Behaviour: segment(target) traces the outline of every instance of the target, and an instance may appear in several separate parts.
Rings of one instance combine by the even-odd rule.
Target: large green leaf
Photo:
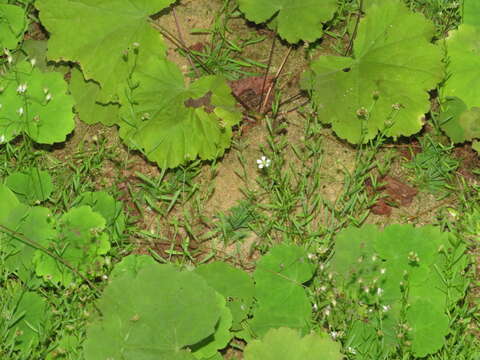
[[[24,9],[20,7],[15,5],[5,4],[0,3],[0,49],[12,49],[16,48],[23,34],[26,29],[27,23],[25,20],[26,16]]]
[[[187,161],[198,158],[211,160],[223,154],[224,150],[229,147],[232,134],[232,127],[241,120],[241,113],[235,106],[235,101],[225,80],[218,76],[208,76],[200,78],[189,86],[185,85],[182,73],[174,63],[161,59],[151,59],[138,64],[133,75],[133,83],[138,84],[129,100],[123,98],[123,105],[121,109],[120,135],[129,146],[142,150],[147,157],[163,168],[173,168]],[[130,107],[130,103],[137,104]]]
[[[225,298],[221,295],[217,293],[217,297],[221,306],[221,315],[215,329],[215,333],[211,335],[199,342],[191,346],[192,354],[198,359],[207,359],[213,357],[218,353],[217,351],[225,348],[233,337],[232,333],[230,330],[232,323],[232,315],[230,310],[227,306]]]
[[[127,79],[130,70],[125,58],[125,51],[132,48],[135,43],[140,45],[139,62],[149,57],[164,56],[165,46],[161,37],[149,24],[149,16],[157,13],[171,4],[174,0],[140,0],[136,1],[122,0],[99,1],[95,0],[37,0],[36,5],[40,12],[40,17],[42,24],[50,33],[48,54],[49,59],[57,61],[64,60],[79,62],[87,80],[93,79],[99,82],[102,88],[102,92],[97,99],[103,102],[115,100],[119,85]]]
[[[321,56],[302,77],[301,87],[312,92],[313,100],[318,110],[318,115],[323,122],[330,123],[336,134],[352,143],[364,142],[372,138],[380,131],[385,131],[386,135],[394,137],[414,134],[422,128],[424,115],[430,108],[429,95],[427,91],[435,87],[442,78],[443,70],[441,48],[430,43],[435,28],[422,15],[411,13],[401,1],[396,0],[388,1],[369,1],[370,5],[366,10],[366,17],[360,21],[357,36],[354,42],[352,57]]]
[[[477,41],[480,36],[480,26],[466,25],[461,25],[458,30],[452,31],[446,41],[448,58],[449,60],[447,69],[449,76],[444,88],[443,92],[445,96],[456,97],[460,98],[469,108],[476,106],[480,106],[480,86],[477,80],[480,78],[480,43]]]
[[[463,3],[463,23],[473,25],[480,26],[480,2],[477,0],[464,0]]]
[[[254,272],[256,305],[250,325],[250,329],[255,336],[261,337],[270,329],[285,326],[297,329],[305,333],[309,326],[309,322],[311,318],[311,305],[302,284],[310,280],[313,275],[314,268],[308,259],[306,251],[301,247],[286,245],[278,245],[260,259]]]
[[[222,262],[214,262],[207,264],[201,265],[194,271],[203,277],[207,282],[211,286],[219,293],[227,299],[227,304],[233,315],[233,330],[240,330],[240,324],[248,315],[253,301],[254,291],[254,286],[252,278],[245,272],[226,263]]]
[[[96,100],[101,89],[99,85],[93,80],[86,81],[83,76],[82,72],[77,68],[73,68],[71,74],[70,87],[70,91],[75,101],[75,108],[78,113],[81,120],[88,124],[94,124],[99,122],[107,126],[111,126],[118,121],[119,104],[114,103],[106,104],[99,103]]]
[[[302,40],[312,42],[323,36],[323,27],[322,23],[330,19],[333,15],[336,8],[336,0],[272,0],[268,1],[248,0],[239,0],[239,7],[249,20],[253,21],[258,24],[270,21],[273,17],[275,24],[272,26],[277,29],[279,35],[290,43],[296,43]]]
[[[87,339],[85,343],[85,360],[111,359],[138,360],[179,360],[196,359],[193,355],[185,350],[187,346],[197,343],[215,332],[215,327],[219,319],[222,307],[217,294],[200,276],[192,272],[182,272],[171,265],[150,264],[143,267],[135,274],[127,272],[111,281],[98,303],[102,316],[93,322],[87,329]]]
[[[333,341],[324,334],[320,334],[312,333],[302,338],[298,331],[283,327],[278,329],[272,329],[264,336],[262,340],[255,340],[248,344],[245,349],[244,356],[245,360],[340,360],[344,357],[340,352],[341,345]]]
[[[65,141],[66,137],[74,128],[73,100],[67,93],[67,86],[61,74],[54,72],[42,73],[37,67],[33,67],[28,61],[22,61],[13,68],[6,74],[0,76],[0,126],[0,142],[11,140],[21,133],[25,133],[38,143],[49,144]]]
[[[336,248],[332,260],[333,270],[351,278],[350,283],[341,279],[346,286],[346,293],[354,302],[365,297],[367,292],[373,301],[365,303],[380,305],[384,312],[380,323],[377,316],[370,318],[367,311],[363,316],[368,317],[368,326],[361,324],[365,320],[362,316],[350,328],[348,332],[351,343],[361,352],[375,350],[379,358],[394,348],[398,340],[396,334],[398,322],[402,319],[401,314],[403,299],[408,305],[406,309],[408,325],[415,330],[408,333],[416,357],[420,357],[436,352],[443,346],[448,328],[448,319],[446,312],[449,306],[464,296],[465,280],[461,273],[467,265],[464,246],[455,245],[449,233],[442,233],[438,227],[428,226],[416,228],[410,225],[391,225],[380,231],[369,225],[355,230],[351,228],[342,231],[337,237],[343,245]],[[366,277],[359,286],[357,276],[359,267],[370,271],[376,278]],[[358,251],[367,259],[374,256],[375,260],[356,262],[352,253]],[[377,337],[377,331],[384,333],[383,342],[372,347],[371,345]],[[347,239],[351,240],[351,248],[346,247]],[[401,288],[408,288],[408,292],[403,292]],[[438,319],[438,327],[435,327],[435,319]],[[366,285],[370,291],[364,290]]]
[[[407,310],[406,317],[408,322],[412,329],[411,334],[413,351],[416,357],[421,358],[436,352],[443,347],[445,341],[445,337],[449,332],[449,320],[445,313],[437,310],[436,307],[432,307],[432,303],[427,300],[422,300]]]

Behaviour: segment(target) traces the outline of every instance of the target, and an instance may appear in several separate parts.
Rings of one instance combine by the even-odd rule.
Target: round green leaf
[[[235,106],[235,101],[225,80],[218,76],[207,76],[199,79],[189,86],[185,85],[182,73],[174,63],[160,59],[151,59],[151,61],[139,63],[133,75],[133,82],[137,84],[129,101],[124,98],[121,112],[120,135],[129,146],[142,150],[147,157],[163,168],[173,168],[198,157],[208,161],[222,155],[225,149],[230,146],[232,127],[241,120],[241,113]],[[130,103],[138,105],[131,107]]]
[[[227,299],[227,305],[231,311],[233,318],[233,330],[241,330],[240,324],[248,315],[253,301],[254,291],[254,286],[253,281],[247,273],[228,264],[223,262],[215,262],[201,265],[194,271],[206,280],[208,284]]]
[[[254,273],[256,305],[250,325],[251,330],[255,336],[262,336],[270,329],[286,326],[304,331],[308,328],[312,312],[310,302],[302,285],[306,281],[310,280],[313,275],[314,268],[308,259],[306,251],[302,247],[286,245],[279,245],[271,249],[269,253],[261,258]]]
[[[43,73],[36,67],[32,67],[28,61],[22,61],[8,73],[0,78],[0,100],[0,142],[9,141],[21,133],[25,133],[37,143],[50,144],[65,141],[66,137],[74,128],[73,111],[73,100],[67,93],[67,86],[61,74],[54,72]]]
[[[119,84],[123,84],[128,77],[130,69],[125,59],[125,51],[132,48],[136,44],[150,51],[140,51],[139,64],[149,57],[164,56],[165,46],[161,36],[149,23],[149,16],[157,13],[171,4],[173,0],[130,1],[124,0],[99,1],[95,0],[38,0],[35,4],[40,12],[40,18],[42,23],[50,33],[48,53],[49,59],[57,61],[64,60],[79,62],[87,80],[93,79],[99,82],[102,89],[97,100],[107,103],[116,99]]]
[[[430,43],[435,29],[422,15],[411,13],[400,0],[373,1],[366,10],[367,16],[360,21],[357,36],[354,42],[352,57],[322,56],[311,65],[311,70],[304,74],[301,81],[302,88],[312,92],[312,98],[318,110],[318,115],[323,122],[330,123],[336,134],[352,143],[366,142],[371,139],[380,131],[385,131],[386,135],[394,137],[414,134],[422,128],[424,115],[430,108],[429,95],[427,91],[435,87],[442,78],[443,69],[441,48]]]
[[[245,0],[239,0],[239,7],[249,20],[253,21],[257,24],[267,22],[274,18],[275,22],[274,26],[280,36],[291,43],[296,43],[302,40],[312,42],[323,36],[323,27],[322,23],[328,21],[334,14],[337,5],[335,0],[273,0],[267,1]]]
[[[24,33],[27,25],[25,20],[26,16],[24,9],[18,6],[6,4],[0,4],[0,49],[12,49],[16,48]]]
[[[93,322],[87,329],[87,337],[84,347],[85,360],[96,360],[100,359],[149,360],[163,359],[179,360],[196,359],[193,355],[184,349],[188,346],[199,342],[215,332],[215,327],[220,317],[222,307],[216,292],[198,275],[192,272],[182,272],[170,265],[151,264],[140,269],[136,275],[127,273],[111,281],[98,303],[102,316]]]
[[[16,172],[9,175],[6,179],[6,184],[17,196],[21,201],[30,204],[42,202],[46,200],[51,194],[53,190],[53,183],[50,174],[46,171],[42,171],[37,168],[30,168],[22,172]]]
[[[248,344],[243,355],[245,360],[316,360],[320,359],[325,360],[340,360],[344,358],[340,351],[341,345],[335,342],[325,335],[313,333],[301,338],[298,331],[284,327],[277,329],[272,329],[266,334],[262,340],[255,340]]]

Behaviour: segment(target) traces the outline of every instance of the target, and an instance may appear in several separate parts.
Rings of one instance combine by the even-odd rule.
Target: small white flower
[[[307,256],[309,260],[314,260],[316,258],[315,254],[309,253],[308,252]]]
[[[318,311],[318,306],[315,302],[313,305],[313,310],[314,312]]]
[[[378,296],[382,296],[382,295],[384,292],[385,291],[381,288],[377,288],[377,294]]]
[[[333,298],[331,303],[334,308],[337,304],[336,300],[334,299]]]
[[[0,144],[4,143],[5,141],[5,135],[1,134],[3,135],[0,135]]]
[[[320,292],[324,292],[328,289],[327,288],[326,286],[322,286],[319,288]]]
[[[382,275],[386,273],[386,269],[385,268],[381,268],[383,269],[380,269],[380,274],[382,274]]]
[[[45,98],[48,103],[52,98],[52,95],[49,93],[48,93]]]
[[[10,54],[9,56],[8,54],[7,59],[8,64],[12,64],[13,62],[13,58]]]
[[[269,167],[271,163],[271,160],[266,157],[267,156],[263,156],[259,159],[257,159],[257,164],[259,169],[261,169]]]
[[[139,42],[135,42],[131,45],[135,48],[136,48],[140,47],[140,43]]]
[[[330,306],[327,306],[324,311],[325,316],[329,316],[331,312],[330,310]]]
[[[102,274],[102,280],[105,280],[103,281],[108,280],[108,276],[104,274],[103,276]]]
[[[347,346],[347,351],[352,354],[356,354],[356,350],[350,346],[348,348]]]
[[[382,305],[382,309],[384,313],[385,312],[389,311],[391,307],[388,305]]]
[[[21,117],[23,115],[24,111],[23,107],[20,107],[17,111],[17,112]]]
[[[27,88],[27,84],[25,82],[24,84],[20,84],[17,88],[17,93],[21,94],[26,92]]]
[[[31,60],[30,58],[30,63],[33,68],[35,66],[37,61],[36,62],[36,58],[32,58]]]
[[[333,340],[337,340],[336,339],[338,336],[339,335],[337,331],[332,331],[330,334]]]

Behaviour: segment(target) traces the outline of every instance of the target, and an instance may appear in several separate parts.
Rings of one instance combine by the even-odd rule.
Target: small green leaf
[[[32,67],[28,61],[22,61],[12,70],[0,78],[0,88],[4,89],[0,94],[0,137],[7,142],[24,132],[37,143],[48,144],[65,141],[66,137],[74,128],[73,100],[67,93],[67,86],[61,74],[54,72],[43,73],[36,67]]]
[[[26,29],[27,24],[25,20],[26,16],[24,9],[18,6],[6,4],[0,4],[0,49],[15,49],[22,37]]]
[[[195,344],[213,334],[221,314],[222,307],[217,294],[200,276],[192,272],[182,271],[171,265],[150,264],[140,269],[136,275],[127,272],[122,276],[114,278],[105,290],[97,305],[103,315],[91,323],[87,329],[87,338],[84,344],[84,353],[86,360],[111,359],[137,360],[141,359],[150,360],[161,359],[178,360],[197,359],[184,347]]]
[[[122,202],[116,200],[105,191],[99,191],[97,192],[86,192],[82,194],[75,200],[74,204],[77,206],[88,205],[96,212],[102,215],[102,216],[106,221],[106,225],[107,229],[111,235],[113,240],[118,240],[122,235],[125,229],[126,224],[125,215],[123,211],[123,206]]]
[[[333,341],[330,338],[323,334],[312,333],[302,338],[298,331],[283,327],[278,329],[272,329],[264,336],[262,340],[255,340],[248,344],[245,349],[244,356],[245,360],[316,360],[320,359],[325,360],[340,360],[344,358],[340,351],[341,345]]]
[[[239,0],[239,7],[249,20],[258,24],[271,21],[273,17],[275,23],[272,27],[277,30],[279,35],[290,43],[296,43],[302,40],[312,42],[323,36],[323,23],[331,19],[336,9],[336,0],[273,0],[267,1],[245,0]]]
[[[56,239],[52,239],[48,242],[43,242],[40,244],[48,248],[53,252],[58,254],[66,261],[84,275],[97,275],[101,273],[104,260],[102,256],[109,251],[110,245],[108,235],[104,232],[105,224],[105,219],[99,214],[95,212],[88,206],[82,206],[77,208],[73,208],[66,213],[60,218],[57,230],[59,234]],[[45,280],[66,285],[70,285],[74,279],[74,275],[70,269],[59,263],[53,258],[44,253],[37,253],[35,260],[37,276],[42,276]]]
[[[53,183],[50,174],[46,171],[42,171],[37,168],[29,168],[22,172],[15,172],[9,175],[6,179],[6,184],[17,196],[22,202],[29,204],[39,203],[45,201],[51,194],[53,190]]]
[[[250,324],[250,328],[254,335],[261,337],[270,329],[286,326],[300,330],[304,333],[308,329],[312,311],[310,302],[302,285],[306,281],[310,280],[313,275],[314,268],[308,259],[306,251],[302,247],[286,245],[279,245],[271,249],[269,253],[265,255],[260,259],[254,272],[256,305]]]
[[[366,16],[360,22],[357,35],[354,42],[352,57],[324,56],[313,62],[310,70],[303,75],[301,82],[301,88],[312,92],[312,98],[318,111],[318,116],[323,122],[331,124],[337,135],[353,143],[367,142],[380,132],[392,137],[413,135],[422,128],[424,115],[430,108],[428,90],[433,89],[442,79],[443,70],[441,48],[430,43],[434,33],[434,26],[421,15],[413,13],[399,0],[390,1],[370,1],[371,5],[366,8]]]

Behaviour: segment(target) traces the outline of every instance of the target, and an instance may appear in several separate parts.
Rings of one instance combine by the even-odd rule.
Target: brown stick
[[[289,49],[280,66],[268,90],[264,100],[260,109],[260,113],[263,113],[266,106],[271,93],[276,84],[277,81],[283,69],[292,50],[292,47],[289,47]]]
[[[264,76],[261,91],[261,97],[258,108],[257,110],[261,113],[263,101],[264,101],[264,92],[267,79],[268,75],[270,71],[274,51],[275,47],[277,33],[275,32],[272,42],[272,45],[270,50],[268,62],[266,70]]]

